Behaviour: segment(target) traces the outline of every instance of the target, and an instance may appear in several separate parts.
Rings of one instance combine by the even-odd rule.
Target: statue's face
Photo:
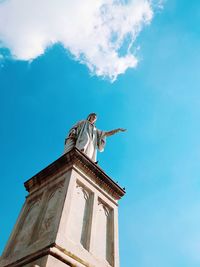
[[[91,115],[89,119],[90,123],[93,124],[96,122],[97,118],[97,116],[95,115]]]

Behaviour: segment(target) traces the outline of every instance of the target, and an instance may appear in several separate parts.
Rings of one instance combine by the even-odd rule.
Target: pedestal
[[[126,192],[110,178],[106,175],[104,171],[100,168],[78,149],[75,148],[64,155],[27,181],[25,184],[26,189],[29,193],[13,231],[1,258],[0,263],[0,267],[15,267],[20,266],[27,267],[63,267],[72,266],[83,267],[87,266],[102,267],[119,267],[118,228],[118,201]]]

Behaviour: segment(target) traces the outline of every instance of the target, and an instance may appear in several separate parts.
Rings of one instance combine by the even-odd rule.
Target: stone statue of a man
[[[83,152],[91,159],[95,162],[96,162],[96,154],[97,147],[100,152],[103,152],[105,146],[106,140],[105,142],[106,137],[113,135],[115,134],[115,133],[127,131],[124,129],[120,128],[109,131],[102,131],[98,129],[95,127],[95,123],[97,119],[97,115],[94,113],[90,113],[92,114],[89,114],[86,120],[84,120],[80,121],[71,128],[68,135],[65,140],[65,144],[64,153],[66,153],[72,149],[74,147],[78,148],[79,150]]]

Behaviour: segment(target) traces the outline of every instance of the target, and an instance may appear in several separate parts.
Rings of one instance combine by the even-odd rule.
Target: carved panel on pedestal
[[[38,198],[32,201],[27,203],[27,208],[24,214],[20,223],[21,223],[21,225],[15,240],[13,249],[13,253],[15,253],[19,252],[23,250],[27,247],[31,240],[31,236],[35,225],[38,218],[39,213],[41,208],[41,197],[38,197]]]
[[[99,199],[98,201],[97,218],[96,230],[95,241],[95,253],[97,257],[103,260],[106,260],[111,266],[113,262],[113,222],[112,209],[110,208],[106,205]]]
[[[54,230],[54,224],[58,209],[61,198],[61,194],[62,196],[64,182],[61,182],[53,188],[45,201],[46,201],[46,205],[45,212],[44,216],[42,220],[39,232],[39,238],[43,236],[45,234]]]
[[[67,230],[69,238],[74,242],[77,244],[81,244],[85,249],[89,249],[89,238],[91,225],[90,218],[90,214],[91,210],[90,209],[91,195],[90,191],[80,184],[77,183],[73,195],[70,213],[69,222]]]

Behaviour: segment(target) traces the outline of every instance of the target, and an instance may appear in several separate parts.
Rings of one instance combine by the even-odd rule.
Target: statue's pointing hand
[[[118,132],[124,132],[128,130],[123,128],[118,128]]]
[[[123,128],[118,128],[107,132],[105,132],[105,136],[108,136],[106,137],[111,136],[119,132],[124,132],[127,130]]]

